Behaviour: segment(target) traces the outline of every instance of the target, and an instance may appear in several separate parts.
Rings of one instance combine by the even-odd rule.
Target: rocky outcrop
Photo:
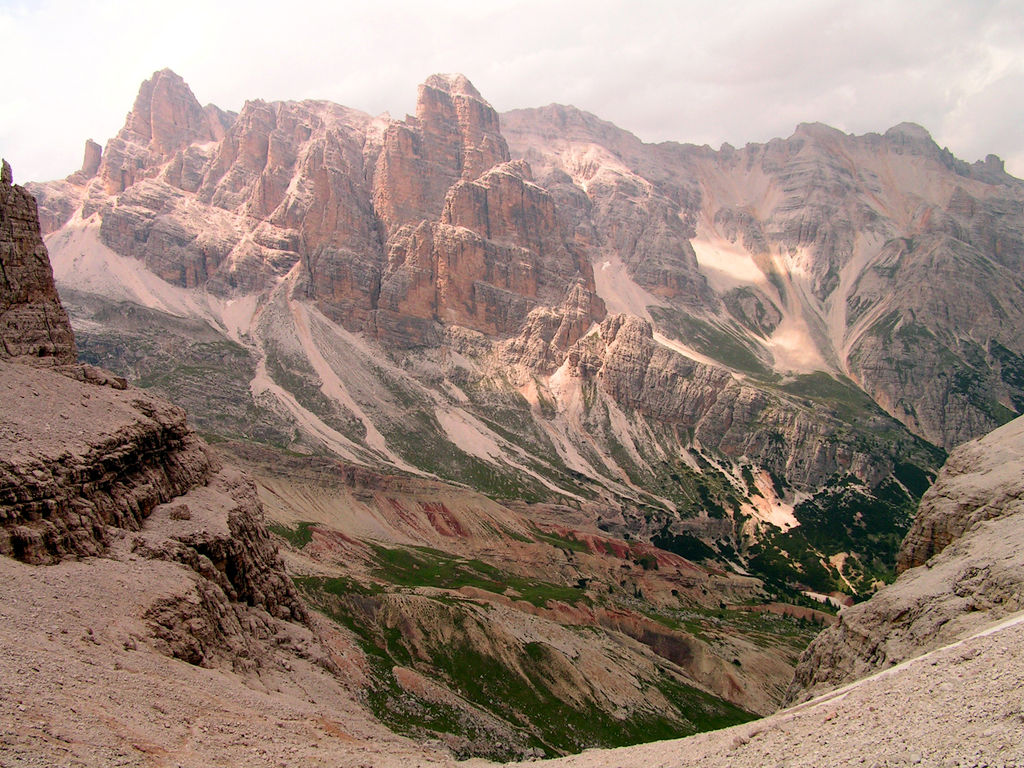
[[[183,410],[144,393],[84,383],[56,373],[0,361],[0,554],[35,564],[52,564],[69,557],[100,556],[117,559],[131,555],[179,563],[194,575],[194,592],[154,602],[147,614],[154,637],[166,653],[197,665],[223,664],[240,671],[256,669],[266,655],[266,645],[280,630],[278,620],[308,622],[308,615],[282,565],[262,519],[262,510],[253,485],[236,471],[220,468],[203,443],[187,427]]]
[[[0,504],[4,518],[0,527],[0,553],[35,563],[53,562],[67,555],[98,555],[108,544],[107,526],[136,531],[156,504],[168,501],[209,479],[214,464],[202,443],[187,427],[183,410],[142,392],[83,384],[58,373],[2,362],[3,383],[0,387],[0,407],[3,411]]]
[[[281,569],[276,548],[262,522],[262,509],[253,482],[236,470],[224,467],[205,485],[194,487],[186,494],[156,508],[144,528],[142,538],[134,541],[133,550],[145,556],[181,562],[217,585],[231,601],[261,607],[272,616],[288,620],[305,619],[307,614],[295,593],[291,582]]]
[[[86,139],[82,167],[78,173],[81,179],[86,180],[90,179],[95,176],[99,169],[102,157],[102,146],[90,139]]]
[[[433,75],[419,87],[415,117],[402,123],[392,122],[385,132],[379,159],[374,175],[374,205],[389,238],[402,225],[437,219],[449,189],[459,179],[472,181],[495,165],[509,160],[508,147],[500,133],[498,115],[464,76],[456,75]]]
[[[599,352],[600,367],[597,371],[597,377],[603,389],[618,403],[630,408],[639,407],[658,420],[670,420],[692,428],[708,411],[722,391],[732,385],[733,379],[727,371],[690,360],[654,342],[650,323],[630,315],[615,315],[602,323],[600,339],[605,348]],[[581,352],[576,365],[581,374],[593,369],[598,361],[591,357],[594,351],[592,347]]]
[[[190,664],[206,666],[225,664],[236,670],[247,671],[258,667],[266,654],[265,645],[280,629],[278,620],[308,622],[310,616],[283,569],[275,547],[262,521],[262,510],[252,482],[231,468],[219,471],[206,485],[193,488],[186,494],[154,509],[139,533],[130,539],[130,552],[146,558],[179,563],[199,575],[193,599],[166,599],[152,604],[146,616],[163,651]]]
[[[920,516],[900,551],[901,576],[869,600],[841,611],[838,624],[824,631],[803,654],[787,697],[790,702],[802,701],[826,689],[849,682],[957,640],[1009,614],[1024,609],[1024,578],[1019,567],[1024,550],[1024,456],[1021,449],[1024,420],[1018,419],[977,441],[967,444],[954,453],[921,504]]]
[[[208,112],[201,107],[189,87],[179,76],[167,68],[157,72],[142,85],[123,128],[104,150],[97,171],[104,191],[109,195],[118,194],[142,179],[154,176],[160,169],[161,164],[194,143],[203,143],[219,139],[231,118],[215,108]]]
[[[577,285],[589,293],[590,319],[599,319],[604,315],[603,305],[594,293],[593,272],[587,259],[565,239],[565,233],[551,197],[532,182],[529,167],[522,163],[496,166],[474,181],[460,181],[450,188],[438,223],[428,226],[424,221],[416,228],[404,227],[391,239],[388,270],[382,280],[379,308],[385,312],[428,320],[440,320],[498,336],[509,336],[521,327],[528,312],[539,304],[549,306],[563,303],[567,292]]]
[[[814,402],[786,395],[784,390],[771,391],[740,381],[723,368],[695,361],[654,340],[651,324],[632,315],[612,315],[601,324],[599,333],[582,338],[563,356],[568,371],[584,382],[593,382],[620,407],[640,412],[653,423],[672,427],[682,434],[691,431],[700,445],[714,449],[734,460],[753,461],[799,488],[819,488],[835,475],[851,475],[874,487],[891,472],[898,458],[919,450],[908,434],[897,438],[898,426],[889,442],[872,436],[872,431],[893,430],[894,422],[877,408],[858,415],[860,433],[852,431],[837,413],[814,408]],[[529,351],[529,337],[522,337],[508,349]]]
[[[538,307],[529,313],[518,336],[504,344],[501,355],[510,365],[522,365],[530,370],[548,375],[562,364],[569,349],[587,333],[603,312],[603,303],[581,285],[573,286],[560,308]]]
[[[1024,465],[1024,419],[1019,418],[978,440],[965,444],[951,454],[936,481],[923,497],[913,524],[901,546],[897,562],[897,568],[900,573],[924,564],[985,520],[1024,514],[1024,482],[1020,473]]]
[[[35,201],[26,190],[14,184],[10,165],[3,160],[0,182],[0,359],[29,362],[35,365],[57,365],[74,363],[76,356],[74,341],[67,313],[60,304],[46,250],[40,235]]]

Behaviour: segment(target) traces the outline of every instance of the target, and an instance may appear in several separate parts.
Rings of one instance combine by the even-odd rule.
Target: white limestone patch
[[[83,221],[77,213],[65,226],[45,239],[57,283],[73,289],[92,293],[117,301],[130,301],[149,308],[180,315],[196,314],[197,302],[188,290],[167,283],[149,271],[141,261],[118,254],[99,240],[100,219],[97,215]]]
[[[742,505],[742,512],[764,522],[786,531],[800,525],[794,513],[794,505],[787,503],[776,495],[773,482],[768,472],[764,470],[755,468],[752,472],[756,488],[760,495],[751,495],[749,504]]]
[[[498,442],[497,436],[478,420],[464,411],[445,407],[437,407],[434,411],[434,416],[451,442],[464,452],[492,463],[498,462],[506,453]]]
[[[609,315],[624,313],[635,315],[650,321],[649,306],[664,306],[664,302],[647,291],[633,280],[629,274],[626,266],[615,253],[606,253],[601,261],[594,265],[595,288],[598,294],[605,303]]]
[[[767,278],[748,252],[742,246],[719,237],[698,237],[690,241],[695,253],[701,271],[708,280],[709,285],[718,293],[725,293],[738,287],[753,286],[762,287],[768,284]]]
[[[298,301],[289,301],[289,308],[296,332],[306,359],[321,380],[321,390],[324,395],[337,402],[360,420],[366,431],[365,443],[370,448],[385,456],[392,462],[406,470],[415,470],[388,448],[385,438],[367,414],[350,394],[345,384],[328,361],[314,339],[310,329],[310,321],[307,307]]]
[[[774,359],[774,368],[779,372],[808,373],[824,370],[831,370],[814,340],[804,318],[795,313],[784,311],[782,320],[768,340],[766,344]]]

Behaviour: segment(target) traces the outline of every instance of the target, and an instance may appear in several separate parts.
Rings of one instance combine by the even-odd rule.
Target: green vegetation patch
[[[680,460],[659,464],[651,489],[676,503],[679,514],[682,518],[694,517],[704,512],[711,518],[724,519],[730,511],[738,511],[747,497],[728,476],[701,455],[694,454],[701,469],[695,469]]]
[[[418,645],[412,649],[407,634],[398,628],[418,624],[417,614],[395,616],[388,607],[387,596],[350,580],[308,577],[295,580],[309,601],[354,634],[366,654],[372,682],[366,699],[375,715],[394,730],[421,739],[442,734],[459,735],[467,746],[456,750],[458,758],[481,757],[503,761],[520,758],[537,750],[548,758],[593,747],[614,747],[685,735],[749,721],[754,715],[685,683],[666,670],[647,685],[659,691],[671,703],[670,715],[642,709],[617,718],[591,701],[568,700],[560,691],[579,686],[578,674],[565,654],[541,642],[514,643],[493,654],[473,639],[489,634],[478,606],[459,600],[438,601],[427,598],[432,625],[444,624],[444,636],[417,631]],[[508,729],[498,733],[485,731],[458,708],[420,699],[401,688],[394,675],[394,666],[409,666],[502,721]],[[392,573],[417,581],[409,574],[429,575],[430,580],[458,579],[454,571],[432,552],[415,551],[402,555],[391,550],[384,557]]]
[[[569,536],[564,536],[553,532],[547,532],[534,528],[533,533],[536,540],[549,544],[563,550],[567,550],[575,552],[588,552],[589,548],[586,543],[578,540]]]
[[[465,587],[473,587],[497,594],[503,594],[510,588],[519,593],[519,598],[541,607],[551,600],[573,604],[579,602],[591,603],[583,589],[578,586],[560,585],[510,574],[480,560],[460,558],[428,547],[405,548],[389,548],[374,544],[373,549],[377,565],[373,575],[390,585],[407,587],[432,587],[455,590]]]
[[[686,532],[679,534],[672,533],[666,525],[663,529],[652,537],[651,543],[661,549],[676,554],[693,562],[700,562],[704,560],[718,560],[718,553],[698,537]]]
[[[268,524],[267,528],[272,532],[287,540],[291,545],[297,549],[301,549],[312,541],[312,531],[316,524],[311,522],[298,522],[295,527],[288,527],[280,524],[272,523]]]
[[[794,514],[801,525],[786,532],[776,532],[750,548],[748,562],[752,571],[777,588],[804,587],[827,594],[834,591],[850,593],[860,600],[871,595],[875,581],[890,582],[895,576],[895,561],[899,546],[909,527],[919,498],[893,479],[887,479],[874,489],[869,489],[854,478],[835,478],[829,487],[795,507]],[[905,466],[900,472],[918,489],[923,488],[926,476],[922,470]],[[843,576],[828,560],[839,553],[847,553]]]
[[[836,417],[847,423],[856,424],[866,416],[888,417],[867,394],[846,377],[837,378],[823,371],[808,374],[797,375],[794,380],[780,385],[779,389],[791,395],[810,400],[814,405],[822,405],[830,409]]]

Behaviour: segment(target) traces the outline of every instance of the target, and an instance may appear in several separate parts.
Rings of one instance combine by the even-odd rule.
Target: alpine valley
[[[155,405],[208,487],[264,509],[281,552],[248,528],[273,586],[237,587],[306,642],[303,658],[349,680],[376,719],[415,740],[438,739],[457,757],[527,758],[685,735],[769,714],[813,685],[846,681],[865,653],[842,621],[807,652],[820,660],[840,637],[857,660],[802,668],[791,688],[798,659],[821,625],[836,624],[835,606],[864,601],[896,575],[899,547],[948,452],[1024,413],[1024,183],[1006,174],[999,158],[963,163],[913,123],[858,137],[818,124],[801,124],[791,137],[740,148],[648,143],[577,108],[557,105],[498,114],[463,75],[432,75],[419,87],[416,114],[399,121],[322,101],[246,102],[238,114],[200,103],[181,77],[165,69],[144,83],[123,127],[104,147],[87,141],[82,169],[59,181],[29,184],[85,377],[121,376],[155,402],[174,400],[213,449],[197,449],[179,416]],[[46,563],[67,553],[47,538],[22,537],[7,555]],[[206,667],[221,658],[168,631],[168,655]],[[906,553],[900,569],[922,564],[934,552]],[[243,468],[255,481],[258,501],[246,481],[220,463]]]

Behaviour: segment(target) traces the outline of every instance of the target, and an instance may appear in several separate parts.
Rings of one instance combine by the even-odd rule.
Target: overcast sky
[[[12,163],[16,182],[60,178],[80,167],[85,138],[105,143],[121,126],[142,81],[167,66],[185,78],[200,101],[236,111],[248,98],[280,99],[323,98],[375,114],[388,110],[396,118],[413,111],[417,84],[434,72],[464,72],[498,111],[558,102],[576,105],[637,134],[642,140],[742,145],[790,135],[798,122],[821,121],[851,133],[880,132],[903,120],[920,123],[961,158],[972,162],[997,153],[1017,177],[1024,177],[1024,2],[1020,0],[777,0],[739,1],[485,0],[339,2],[186,0],[170,2],[102,0],[0,0],[0,39],[5,58],[0,93],[0,153]]]

